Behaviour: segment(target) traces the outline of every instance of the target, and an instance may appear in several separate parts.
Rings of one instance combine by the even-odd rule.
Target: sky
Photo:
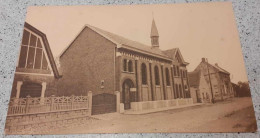
[[[58,57],[63,50],[69,45],[86,24],[88,24],[99,28],[119,35],[129,39],[143,43],[147,45],[151,45],[150,35],[152,20],[154,17],[159,34],[160,49],[165,50],[172,48],[179,48],[185,61],[190,63],[187,67],[189,72],[194,70],[201,61],[201,58],[204,57],[208,59],[209,63],[213,64],[218,63],[219,66],[231,73],[231,81],[235,83],[239,81],[247,81],[247,77],[237,28],[231,2],[211,2],[207,3],[177,4],[145,5],[124,5],[116,6],[114,5],[104,6],[30,6],[27,10],[26,22],[32,25],[46,34],[48,40],[54,57]]]

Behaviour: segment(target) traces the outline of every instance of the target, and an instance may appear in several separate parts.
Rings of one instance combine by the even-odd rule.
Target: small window
[[[146,66],[143,62],[141,66],[142,78],[142,84],[145,84],[146,86],[147,82],[147,71]]]
[[[28,45],[30,34],[28,31],[24,30],[23,34],[22,43],[24,45]]]
[[[20,54],[18,67],[23,68],[25,68],[26,63],[27,51],[28,47],[24,46],[22,46],[21,49]]]
[[[128,70],[129,72],[133,72],[133,64],[131,60],[128,62]]]
[[[160,85],[160,81],[159,72],[158,66],[156,66],[154,67],[155,79],[155,83],[156,85]]]

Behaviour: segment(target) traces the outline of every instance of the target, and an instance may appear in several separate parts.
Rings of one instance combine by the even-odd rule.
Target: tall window
[[[175,84],[176,92],[176,98],[179,98],[179,89],[178,84]]]
[[[179,86],[180,97],[183,98],[182,87],[180,83]]]
[[[178,75],[176,73],[176,69],[174,64],[173,66],[173,70],[174,74],[174,76]]]
[[[177,76],[180,76],[180,71],[179,66],[176,66],[177,74]]]
[[[20,68],[25,68],[38,69],[42,69],[47,70],[48,68],[48,64],[44,52],[43,54],[43,49],[41,44],[41,40],[38,37],[31,33],[25,30],[24,29],[20,54],[18,66]]]
[[[129,60],[128,65],[128,70],[129,72],[133,72],[133,64],[131,60]]]
[[[170,86],[170,80],[169,69],[167,68],[165,69],[166,77],[166,82],[167,86]]]
[[[156,66],[154,67],[155,79],[155,83],[156,85],[160,85],[159,71],[158,66]]]
[[[123,71],[127,71],[127,59],[124,59],[123,62]]]
[[[147,69],[145,64],[143,62],[141,66],[142,78],[142,84],[147,84]]]

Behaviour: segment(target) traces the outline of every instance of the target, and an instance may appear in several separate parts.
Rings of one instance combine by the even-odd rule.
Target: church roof
[[[176,53],[176,52],[166,52],[158,48],[153,48],[152,46],[143,44],[139,42],[134,41],[118,35],[104,30],[90,25],[86,24],[76,37],[71,43],[76,39],[83,30],[87,27],[96,32],[102,36],[109,40],[117,45],[117,48],[124,48],[133,51],[139,52],[145,54],[150,55],[167,60],[173,61],[171,60],[173,60]],[[66,51],[71,44],[66,48],[65,48],[63,52],[61,53],[59,57],[61,57]],[[175,48],[177,52],[178,48]],[[185,63],[189,64],[186,62],[185,62]],[[171,48],[170,50],[172,50]],[[171,55],[172,54],[174,55]]]
[[[200,75],[201,77],[200,73],[202,72],[198,71],[192,71],[194,72],[189,72],[188,75],[189,83],[191,87],[198,87],[200,83]]]
[[[152,22],[151,32],[150,36],[152,37],[153,36],[159,36],[159,34],[155,23],[154,18]]]
[[[86,25],[86,26],[95,31],[106,37],[120,45],[127,47],[133,48],[137,50],[140,50],[154,54],[155,54],[168,58],[170,58],[161,51],[163,50],[153,48],[150,46],[143,44],[139,42],[134,41],[123,37],[112,33],[101,29],[99,28],[88,25]]]
[[[41,37],[43,42],[46,53],[50,62],[51,67],[53,71],[54,75],[56,78],[60,78],[61,76],[58,71],[55,61],[53,57],[53,55],[48,42],[46,35],[42,32],[31,25],[29,23],[25,22],[24,27],[27,28]]]

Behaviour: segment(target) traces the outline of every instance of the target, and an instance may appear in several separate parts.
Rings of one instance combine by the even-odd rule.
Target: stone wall
[[[6,120],[5,133],[8,134],[24,134],[22,133],[30,134],[34,134],[34,132],[40,133],[39,132],[43,133],[48,131],[57,130],[57,129],[65,127],[74,123],[81,122],[87,119],[91,119],[89,109],[79,109],[77,110],[64,111],[50,112],[45,113],[31,114],[17,115],[7,116]]]
[[[180,106],[189,105],[193,104],[193,99],[191,98],[186,98],[184,99],[177,99],[165,100],[151,101],[135,102],[131,102],[131,110],[135,111],[139,111],[155,109],[163,108],[176,107]]]

